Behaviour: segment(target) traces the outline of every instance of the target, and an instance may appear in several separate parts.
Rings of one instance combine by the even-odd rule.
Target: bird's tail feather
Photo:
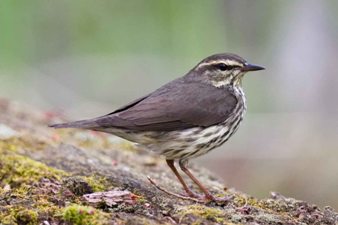
[[[88,129],[92,129],[96,127],[97,127],[97,123],[93,120],[80,120],[82,121],[77,121],[65,123],[55,124],[49,125],[49,127],[58,128],[73,128]]]

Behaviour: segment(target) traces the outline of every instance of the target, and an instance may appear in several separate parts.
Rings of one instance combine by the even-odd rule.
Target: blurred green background
[[[224,146],[197,160],[199,164],[203,165],[222,177],[228,187],[233,187],[258,197],[267,196],[269,191],[276,191],[288,196],[311,201],[321,206],[328,205],[338,208],[338,87],[338,1],[300,0],[289,1],[241,0],[222,1],[188,0],[89,1],[1,0],[0,5],[0,96],[32,104],[42,109],[61,112],[70,119],[82,119],[106,113],[123,104],[155,89],[166,82],[183,75],[204,57],[218,52],[234,52],[254,63],[265,66],[267,71],[249,74],[243,82],[248,100],[248,114],[237,134]]]

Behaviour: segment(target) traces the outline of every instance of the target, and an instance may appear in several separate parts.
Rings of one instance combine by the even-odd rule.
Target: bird
[[[247,108],[245,95],[242,86],[242,79],[247,72],[265,70],[262,66],[251,64],[241,57],[232,53],[219,53],[205,58],[184,75],[162,86],[154,91],[123,106],[108,114],[96,118],[65,123],[49,125],[55,128],[71,128],[86,129],[103,132],[115,135],[132,142],[139,144],[156,153],[165,157],[166,163],[178,179],[186,193],[188,197],[210,201],[219,201],[191,172],[188,168],[189,160],[205,154],[225,143],[237,130],[242,121]],[[180,168],[199,188],[203,195],[195,194],[189,187],[177,169],[176,162]]]

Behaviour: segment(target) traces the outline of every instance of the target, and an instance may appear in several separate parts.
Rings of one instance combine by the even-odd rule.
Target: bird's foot
[[[218,205],[225,205],[230,202],[233,198],[233,196],[216,197],[209,193],[207,194],[201,195],[193,193],[187,193],[188,196],[192,198],[196,199],[196,201],[206,203],[211,203],[213,202],[217,204]]]
[[[195,193],[190,190],[191,191],[186,191],[186,194],[179,194],[171,192],[160,186],[153,180],[149,177],[147,177],[151,184],[153,185],[159,190],[167,194],[175,197],[180,199],[193,201],[198,203],[202,203],[205,204],[213,202],[219,205],[226,205],[232,198],[233,200],[233,196],[217,197],[213,196],[212,194],[208,193],[204,195],[200,195]]]
[[[191,198],[196,199],[196,202],[206,203],[210,203],[213,202],[219,205],[224,205],[228,203],[235,197],[231,196],[217,197],[209,193],[203,195],[194,193],[190,189],[189,191],[185,191],[187,192],[183,195],[186,196],[187,196]]]
[[[199,203],[204,203],[206,202],[204,197],[202,197],[192,192],[188,193],[187,195],[183,195],[171,192],[160,186],[154,181],[149,177],[146,178],[150,181],[150,183],[153,185],[159,190],[167,194],[175,197],[180,199],[193,201]]]
[[[192,198],[200,199],[201,200],[205,198],[205,196],[203,195],[198,194],[193,192],[194,191],[189,190],[188,192],[187,189],[183,195],[188,196]]]
[[[220,197],[216,197],[210,194],[211,195],[206,195],[204,196],[207,201],[211,202],[215,202],[217,204],[221,205],[225,205],[231,201],[234,197],[235,196],[228,196]]]

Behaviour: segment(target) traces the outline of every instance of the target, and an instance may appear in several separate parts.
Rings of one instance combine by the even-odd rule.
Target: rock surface
[[[213,203],[201,204],[187,200],[179,199],[161,192],[148,182],[147,176],[151,177],[163,187],[173,192],[182,193],[181,187],[167,167],[163,159],[148,152],[138,148],[113,136],[95,132],[78,130],[56,130],[46,127],[51,123],[60,122],[60,117],[50,112],[43,112],[36,110],[31,107],[6,100],[0,98],[0,224],[119,224],[271,224],[338,224],[338,215],[332,208],[328,207],[321,209],[314,205],[306,202],[288,198],[276,193],[271,193],[270,197],[265,199],[257,199],[241,192],[231,189],[224,188],[221,181],[205,170],[192,165],[193,171],[213,192],[223,196],[233,197],[229,204],[217,205]]]

